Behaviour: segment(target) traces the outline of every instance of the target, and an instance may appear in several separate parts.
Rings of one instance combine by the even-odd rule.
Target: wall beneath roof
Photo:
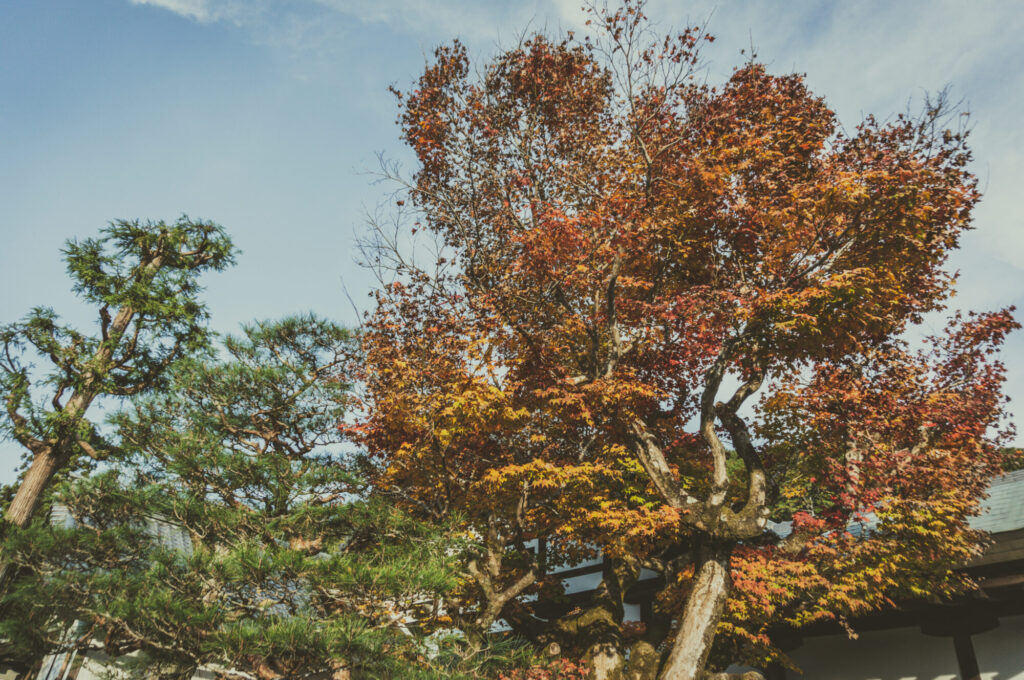
[[[973,637],[974,645],[983,680],[1024,680],[1024,616],[1000,618],[1000,626],[993,630]]]
[[[802,671],[802,675],[790,672],[787,677],[808,680],[958,680],[959,672],[952,639],[923,635],[917,627],[862,633],[856,641],[841,635],[806,638],[803,645],[789,654]],[[972,637],[983,680],[1024,680],[1024,616],[1001,618],[999,628]]]

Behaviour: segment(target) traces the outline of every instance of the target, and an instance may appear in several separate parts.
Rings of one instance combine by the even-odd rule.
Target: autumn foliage
[[[459,42],[440,48],[410,92],[397,92],[403,136],[420,161],[399,202],[399,224],[435,247],[436,259],[417,266],[381,226],[365,252],[386,281],[364,331],[366,418],[353,429],[376,463],[378,488],[426,517],[461,517],[478,548],[466,556],[466,585],[449,605],[455,623],[479,643],[501,617],[538,645],[554,643],[587,659],[594,677],[686,678],[739,661],[762,664],[779,656],[770,632],[822,620],[842,620],[911,597],[948,594],[964,586],[951,568],[977,552],[979,537],[966,525],[989,478],[998,470],[1003,421],[1002,365],[992,356],[1016,324],[1009,310],[958,317],[919,348],[906,342],[925,314],[944,308],[955,278],[945,267],[980,199],[962,119],[940,99],[926,102],[921,114],[866,119],[848,133],[799,75],[775,75],[751,59],[718,86],[700,79],[700,49],[711,38],[696,28],[660,39],[651,33],[640,3],[628,2],[618,11],[593,13],[594,38],[534,36],[474,67]],[[569,602],[550,571],[597,554],[606,556],[602,584],[587,603]],[[654,602],[641,627],[623,623],[623,598],[642,579]]]

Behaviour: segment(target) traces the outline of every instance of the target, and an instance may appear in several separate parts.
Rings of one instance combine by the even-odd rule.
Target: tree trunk
[[[9,523],[22,528],[26,527],[30,521],[41,500],[43,492],[49,484],[54,475],[63,464],[57,452],[51,447],[47,447],[39,452],[34,458],[5,514],[5,518]]]
[[[29,524],[41,500],[43,493],[58,470],[63,466],[64,462],[53,447],[47,447],[36,454],[5,514],[6,521],[15,526],[23,528]],[[0,552],[0,594],[5,594],[8,582],[12,575],[11,562]]]
[[[661,660],[661,654],[655,645],[646,640],[641,640],[634,644],[630,649],[629,661],[624,676],[624,680],[654,680]]]
[[[731,551],[730,547],[711,550],[703,559],[697,572],[693,588],[688,599],[668,658],[658,680],[697,680],[702,676],[719,621],[723,613],[730,588],[729,560]]]
[[[61,417],[66,419],[54,438],[44,445],[41,441],[29,468],[5,514],[6,521],[21,528],[27,527],[39,505],[44,492],[57,472],[69,462],[76,437],[72,434],[95,397],[97,379],[91,374],[82,387],[78,388],[61,410]],[[93,363],[109,362],[111,354],[107,348],[101,347],[92,358]],[[122,324],[120,312],[116,324]],[[124,323],[132,317],[128,314]]]
[[[602,569],[602,580],[581,611],[577,610],[536,627],[527,616],[512,622],[517,631],[523,632],[539,646],[555,643],[562,654],[572,657],[581,657],[589,667],[588,680],[623,680],[626,663],[626,644],[622,626],[624,594],[636,580],[640,570],[639,565],[631,560],[605,559]]]
[[[646,630],[640,639],[633,644],[630,649],[628,663],[623,678],[627,680],[655,680],[664,655],[660,647],[670,631],[671,617],[659,610],[656,602],[646,620]]]
[[[59,425],[56,437],[45,442],[37,441],[38,447],[28,447],[36,453],[31,464],[4,515],[5,521],[22,529],[28,525],[40,503],[44,492],[57,472],[70,461],[74,445],[77,440],[76,428],[99,391],[99,386],[110,370],[113,354],[137,312],[130,305],[119,309],[109,328],[104,331],[104,338],[89,361],[90,368],[86,371],[82,384],[76,387],[67,402],[59,411],[64,421]],[[0,596],[6,594],[8,582],[12,575],[10,561],[0,552]],[[163,255],[159,255],[144,266],[148,272],[155,272],[163,263]],[[59,406],[55,396],[54,407]]]
[[[590,670],[588,680],[622,680],[625,661],[622,651],[621,646],[611,642],[602,642],[594,645],[587,651],[586,660]]]
[[[621,614],[615,611],[615,606],[600,597],[598,602],[573,619],[572,626],[576,628],[576,633],[584,644],[583,657],[589,667],[588,680],[621,680],[625,662],[625,653],[621,624]]]

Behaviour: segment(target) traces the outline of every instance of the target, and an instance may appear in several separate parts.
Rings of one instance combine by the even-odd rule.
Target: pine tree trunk
[[[61,416],[65,419],[64,429],[45,445],[41,441],[30,466],[5,514],[5,518],[9,523],[22,528],[28,525],[40,503],[44,492],[57,472],[70,461],[73,446],[76,439],[73,434],[69,435],[88,409],[96,395],[97,380],[94,375],[90,375],[81,388],[77,389],[62,410]],[[91,361],[98,363],[108,362],[110,358],[110,350],[101,347]],[[122,324],[121,316],[125,316],[124,324],[132,316],[119,313],[116,323]]]
[[[671,651],[660,676],[659,680],[696,680],[702,676],[719,621],[724,611],[730,588],[729,560],[731,548],[714,550],[705,556],[698,569],[692,592],[687,601],[677,633],[673,641]]]
[[[5,514],[5,521],[22,529],[28,525],[41,500],[43,493],[56,473],[64,463],[52,447],[47,447],[36,454]],[[11,565],[6,556],[0,554],[0,594],[5,593],[8,582],[11,576]]]
[[[39,504],[43,493],[56,472],[62,465],[60,458],[51,446],[39,452],[34,458],[5,514],[5,518],[9,523],[22,528],[27,526]]]

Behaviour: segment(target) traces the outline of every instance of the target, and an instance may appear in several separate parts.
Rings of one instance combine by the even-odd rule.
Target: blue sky
[[[229,333],[245,321],[310,310],[350,324],[357,318],[341,284],[363,305],[372,282],[354,263],[353,241],[367,213],[384,197],[384,188],[372,182],[378,154],[409,159],[398,140],[390,83],[404,88],[422,69],[425,58],[437,44],[460,36],[479,57],[515,40],[522,28],[582,29],[579,0],[525,0],[514,3],[429,0],[11,0],[0,6],[0,323],[15,320],[36,304],[50,305],[76,323],[92,321],[71,294],[58,251],[66,237],[90,235],[112,218],[173,219],[183,213],[223,223],[243,251],[238,267],[205,280],[215,329]],[[956,308],[989,309],[1024,301],[1024,133],[1021,126],[1024,97],[1024,3],[1007,0],[870,2],[651,0],[647,11],[664,29],[706,19],[717,40],[707,52],[709,80],[722,80],[751,41],[774,72],[802,71],[850,129],[868,112],[885,117],[905,109],[909,101],[947,85],[968,104],[974,118],[975,167],[987,195],[976,214],[976,226],[952,264],[962,272]],[[1016,334],[1005,353],[1014,402],[1024,402],[1024,334]],[[0,443],[0,481],[12,480],[18,450]]]

